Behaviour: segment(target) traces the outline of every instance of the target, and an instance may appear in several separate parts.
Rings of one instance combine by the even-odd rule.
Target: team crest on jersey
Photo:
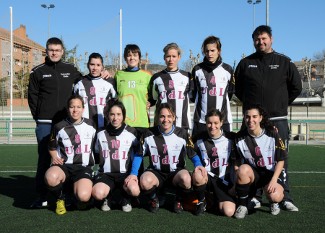
[[[91,95],[95,95],[96,93],[96,88],[94,87],[90,87],[90,92],[89,90],[90,94]]]
[[[279,143],[281,151],[282,150],[286,150],[285,145],[281,138],[279,138]]]
[[[76,133],[75,137],[74,141],[76,141],[74,142],[79,144],[80,142],[80,136],[81,135],[77,134]]]
[[[174,81],[173,80],[169,80],[169,88],[174,88]]]
[[[191,137],[189,135],[188,140],[187,147],[191,147],[190,148],[194,149],[194,144]]]
[[[261,155],[262,157],[262,154],[259,146],[258,146],[256,147],[255,148],[255,152],[256,156],[260,157]]]
[[[216,83],[216,79],[215,76],[212,76],[209,82],[213,85],[217,84]]]

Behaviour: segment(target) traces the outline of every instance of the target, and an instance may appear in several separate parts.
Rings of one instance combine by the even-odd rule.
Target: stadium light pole
[[[253,6],[253,30],[255,30],[255,5],[261,3],[261,0],[254,0],[256,1],[251,0],[247,0],[248,5],[249,4],[252,4]]]
[[[48,38],[50,38],[50,10],[49,12],[50,9],[55,7],[55,5],[53,4],[48,4],[50,5],[45,4],[41,4],[41,7],[49,9],[48,10]]]

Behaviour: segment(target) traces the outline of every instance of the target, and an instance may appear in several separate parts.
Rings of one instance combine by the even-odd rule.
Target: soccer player
[[[142,192],[149,197],[150,201],[149,206],[149,210],[154,213],[159,210],[159,200],[157,194],[159,192],[166,187],[173,187],[176,191],[176,196],[174,206],[174,211],[177,213],[181,213],[183,209],[182,204],[182,196],[183,192],[187,192],[191,187],[191,177],[189,171],[185,169],[185,160],[187,155],[191,158],[195,156],[193,145],[189,139],[187,131],[174,125],[175,118],[175,114],[170,104],[166,103],[162,103],[157,110],[159,123],[157,126],[152,127],[144,134],[143,151],[143,156],[149,156],[149,166],[140,178],[140,184]]]
[[[105,128],[97,133],[97,138],[95,150],[99,155],[99,173],[94,179],[94,184],[92,192],[92,195],[96,200],[103,201],[101,208],[104,211],[109,211],[111,208],[111,194],[113,190],[118,189],[121,191],[122,195],[121,205],[124,212],[131,212],[132,208],[130,200],[131,196],[136,197],[140,194],[140,190],[137,177],[140,165],[142,162],[141,147],[139,142],[136,137],[136,130],[133,128],[125,124],[126,110],[123,104],[119,101],[112,99],[105,109],[105,116],[109,123]]]
[[[232,131],[232,116],[229,102],[234,92],[234,85],[233,70],[231,66],[223,62],[221,56],[221,43],[219,38],[214,36],[209,36],[203,41],[201,49],[204,56],[203,62],[195,66],[192,71],[192,76],[194,84],[194,90],[192,96],[192,102],[195,101],[194,122],[192,134],[192,138],[195,143],[196,138],[202,131],[206,131],[205,120],[205,116],[208,110],[212,108],[219,109],[225,117],[223,124],[223,130],[228,131]]]
[[[226,132],[222,131],[223,115],[219,110],[212,109],[207,112],[205,117],[207,132],[202,133],[199,137],[195,145],[195,148],[204,166],[197,166],[194,171],[192,176],[193,188],[196,191],[198,199],[195,215],[199,215],[203,214],[206,208],[205,191],[212,192],[214,199],[218,205],[218,208],[221,213],[228,217],[232,217],[236,209],[236,199],[234,194],[235,174],[235,158],[234,143],[232,139],[234,139],[234,133]]]
[[[115,75],[116,85],[116,89],[118,93],[118,98],[124,105],[127,110],[126,116],[125,120],[126,124],[137,129],[138,134],[138,138],[140,138],[142,134],[149,126],[149,118],[147,110],[149,109],[150,105],[148,101],[148,92],[149,84],[151,76],[150,74],[140,69],[141,55],[141,50],[137,45],[133,44],[127,44],[124,50],[124,58],[127,64],[127,69],[117,71]]]
[[[284,167],[284,161],[287,156],[286,148],[282,140],[279,136],[277,132],[271,124],[265,111],[259,105],[253,105],[251,106],[247,106],[244,112],[244,119],[246,127],[237,134],[236,143],[238,154],[239,155],[237,160],[242,162],[237,171],[237,178],[236,191],[238,198],[238,207],[234,216],[238,219],[244,218],[248,213],[247,207],[250,193],[256,194],[256,188],[263,188],[266,195],[270,202],[271,215],[276,215],[280,213],[280,208],[278,203],[282,201],[284,196],[284,188],[286,181],[286,175]]]
[[[90,74],[87,75],[74,86],[74,92],[79,95],[83,97],[85,105],[85,109],[83,113],[83,117],[90,119],[93,121],[97,129],[101,128],[105,125],[104,120],[104,115],[103,110],[109,100],[116,97],[116,92],[114,88],[115,84],[113,79],[102,79],[101,74],[104,68],[103,64],[103,60],[102,56],[98,53],[91,53],[87,65]]]
[[[64,195],[62,191],[63,184],[71,181],[73,184],[73,190],[78,202],[78,206],[81,210],[87,207],[87,202],[91,199],[92,184],[92,167],[94,164],[93,147],[96,130],[93,125],[92,121],[82,117],[84,109],[84,103],[82,97],[76,95],[69,98],[68,103],[68,118],[56,124],[53,128],[49,143],[49,150],[52,161],[51,167],[45,172],[45,181],[50,191],[52,191],[57,198],[56,207],[56,212],[58,215],[62,215],[66,213]]]
[[[181,58],[181,50],[176,43],[170,43],[165,46],[163,50],[164,54],[164,58],[167,68],[153,75],[150,82],[149,95],[149,100],[152,106],[156,104],[156,109],[158,109],[161,103],[168,103],[175,109],[176,113],[176,126],[184,128],[188,130],[191,126],[191,120],[189,104],[190,82],[191,74],[182,70],[178,69],[178,63]],[[158,124],[157,113],[155,113],[155,125]]]

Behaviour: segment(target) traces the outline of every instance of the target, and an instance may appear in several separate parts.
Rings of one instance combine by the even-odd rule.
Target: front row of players
[[[219,110],[211,109],[206,116],[206,122],[207,132],[201,134],[194,146],[189,138],[186,130],[175,126],[175,113],[168,103],[161,104],[156,112],[159,114],[158,125],[148,129],[141,137],[141,144],[137,137],[137,131],[124,123],[126,114],[126,110],[122,103],[116,100],[111,100],[104,112],[106,118],[109,123],[103,128],[96,131],[91,121],[82,117],[84,106],[82,97],[75,95],[68,100],[68,118],[55,125],[52,132],[49,147],[52,160],[52,165],[46,173],[45,178],[48,187],[57,198],[56,213],[61,215],[66,213],[65,201],[63,187],[65,183],[73,183],[73,191],[79,209],[86,208],[92,197],[101,203],[101,210],[110,211],[114,189],[119,190],[120,194],[120,204],[124,212],[132,211],[131,201],[133,197],[139,197],[140,193],[147,197],[149,201],[148,209],[152,212],[157,212],[164,199],[164,190],[168,187],[175,191],[174,212],[179,213],[183,211],[183,202],[182,198],[191,192],[197,200],[195,215],[200,215],[204,213],[207,206],[206,195],[213,195],[214,204],[221,214],[229,217],[244,218],[248,213],[248,204],[251,193],[258,188],[264,188],[265,193],[270,202],[270,210],[273,215],[277,215],[280,211],[278,203],[282,201],[284,187],[286,183],[284,171],[285,147],[274,128],[269,122],[265,112],[258,106],[253,106],[246,109],[244,115],[245,126],[238,133],[222,132],[223,116]],[[185,167],[186,155],[194,163],[194,170],[191,174]],[[143,159],[147,155],[149,159],[149,167],[143,171]],[[93,167],[95,163],[99,164],[98,173],[93,177]]]

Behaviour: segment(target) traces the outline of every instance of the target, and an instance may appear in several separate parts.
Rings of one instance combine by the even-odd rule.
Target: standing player
[[[149,210],[154,213],[159,210],[159,200],[157,194],[159,192],[165,187],[172,187],[176,189],[176,196],[174,206],[174,210],[177,214],[183,211],[182,202],[182,193],[188,191],[191,187],[191,177],[189,173],[185,168],[185,162],[187,154],[191,158],[195,156],[192,143],[189,141],[187,130],[174,126],[175,114],[171,106],[167,103],[162,103],[157,110],[157,114],[159,114],[159,125],[151,128],[144,135],[143,156],[149,156],[149,166],[145,172],[140,176],[140,184],[142,191],[150,198]]]
[[[127,125],[136,128],[139,136],[138,137],[139,139],[142,134],[149,126],[149,118],[147,110],[150,106],[150,104],[148,101],[148,91],[151,75],[143,70],[140,70],[139,66],[141,61],[141,50],[137,45],[133,44],[127,44],[124,50],[124,58],[127,64],[127,69],[117,71],[115,75],[116,85],[116,89],[118,93],[118,98],[124,105],[127,110],[125,121]]]
[[[229,102],[234,92],[234,88],[233,71],[231,66],[223,62],[221,56],[221,43],[219,38],[214,36],[209,36],[203,41],[201,49],[204,56],[205,56],[203,62],[195,66],[192,71],[193,83],[194,81],[193,103],[195,100],[194,122],[192,136],[193,140],[195,141],[197,137],[202,131],[206,131],[205,116],[208,110],[212,108],[220,110],[225,117],[222,128],[226,131],[232,131],[232,116]]]
[[[114,88],[114,79],[108,79],[106,80],[101,78],[101,73],[104,69],[102,56],[98,53],[91,53],[87,65],[89,72],[90,73],[86,76],[74,86],[74,92],[79,95],[83,97],[85,105],[85,110],[83,114],[83,117],[90,119],[93,121],[97,129],[101,128],[105,125],[104,120],[104,108],[109,100],[116,97],[116,92]]]
[[[84,103],[82,97],[78,96],[71,96],[68,101],[68,109],[69,117],[55,125],[51,134],[49,145],[49,149],[52,160],[52,165],[46,172],[45,177],[45,181],[48,186],[49,190],[53,192],[57,199],[56,206],[56,212],[58,215],[62,215],[66,213],[64,197],[62,190],[63,184],[72,180],[74,193],[77,199],[79,208],[84,208],[91,197],[92,185],[92,166],[94,165],[93,146],[96,130],[93,126],[92,121],[84,118],[82,116],[84,109]]]
[[[181,50],[176,43],[170,43],[165,46],[163,50],[164,54],[164,59],[167,66],[164,70],[157,73],[152,76],[150,83],[149,95],[149,99],[152,105],[156,104],[156,109],[158,109],[161,103],[169,103],[176,112],[176,126],[181,127],[187,130],[191,128],[190,121],[189,97],[190,89],[190,73],[178,69],[178,63],[181,58]],[[155,125],[158,123],[157,112],[155,114]]]
[[[261,25],[256,28],[252,34],[253,41],[256,52],[246,57],[240,61],[236,69],[235,74],[236,84],[235,82],[236,95],[243,104],[243,109],[253,104],[258,104],[265,109],[268,113],[272,122],[278,130],[280,136],[284,141],[288,150],[289,142],[289,130],[287,116],[288,105],[292,103],[302,90],[302,85],[300,76],[298,70],[290,58],[273,50],[272,45],[273,41],[272,30],[269,26]],[[289,187],[287,181],[287,187],[285,187],[285,196],[282,205],[285,210],[292,211],[298,211],[298,208],[293,204],[293,200],[289,194]],[[255,201],[253,204],[260,206],[261,203]],[[285,168],[287,171],[288,161],[285,161]]]
[[[95,149],[98,154],[99,152],[99,174],[94,179],[94,186],[92,192],[93,197],[97,200],[101,201],[104,200],[101,209],[104,211],[109,211],[111,202],[112,192],[116,188],[121,190],[122,196],[121,206],[124,212],[128,212],[132,211],[130,196],[137,197],[140,193],[137,176],[140,165],[142,163],[141,148],[140,144],[136,137],[136,130],[133,128],[125,124],[126,111],[124,105],[118,101],[110,101],[106,110],[105,108],[105,116],[109,122],[105,128],[97,133],[97,140]]]
[[[250,193],[256,194],[256,188],[263,188],[266,195],[271,203],[270,210],[272,215],[276,215],[280,213],[280,208],[278,203],[281,202],[284,196],[284,188],[286,181],[286,175],[284,167],[284,160],[286,159],[287,155],[284,143],[269,121],[265,111],[259,105],[253,105],[251,106],[247,106],[244,115],[244,119],[246,128],[237,133],[236,145],[239,155],[238,161],[241,160],[243,164],[238,167],[237,174],[237,179],[236,190],[238,198],[238,207],[234,216],[238,219],[244,218],[248,213],[247,207]]]
[[[194,187],[193,187],[197,194],[198,202],[195,214],[199,215],[203,214],[206,208],[205,191],[212,192],[214,196],[214,200],[218,203],[218,208],[221,213],[228,217],[232,217],[236,209],[236,203],[235,196],[230,194],[234,187],[235,180],[234,176],[235,172],[235,159],[234,146],[233,141],[229,138],[234,138],[234,135],[228,132],[224,132],[222,129],[223,119],[223,114],[218,110],[212,109],[207,112],[205,119],[206,123],[207,133],[203,133],[198,139],[196,143],[195,148],[204,166],[197,166],[194,171],[192,177]]]

